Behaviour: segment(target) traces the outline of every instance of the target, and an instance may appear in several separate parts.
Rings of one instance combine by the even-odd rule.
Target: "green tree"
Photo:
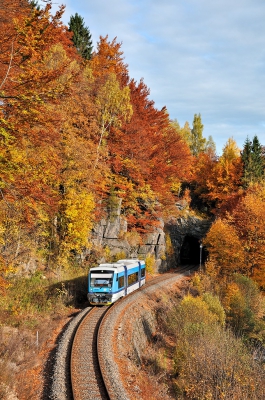
[[[260,180],[264,175],[264,159],[262,149],[262,147],[257,136],[255,135],[253,139],[252,146],[252,153],[253,165],[253,169],[254,177],[258,180]]]
[[[205,151],[206,147],[206,140],[203,136],[203,127],[204,127],[201,120],[201,115],[199,114],[194,114],[193,126],[191,130],[191,143],[190,147],[191,151],[194,156],[198,156],[198,154]]]
[[[183,127],[180,127],[180,125],[176,118],[175,120],[171,121],[171,125],[176,131],[176,132],[180,134],[183,140],[187,143],[190,148],[191,146],[191,129],[188,122],[186,121]]]
[[[210,135],[208,138],[207,143],[206,141],[205,152],[213,159],[217,158],[216,157],[216,145],[214,141],[212,136]]]
[[[264,177],[264,157],[262,147],[257,136],[255,135],[252,142],[247,138],[245,142],[243,150],[241,156],[243,163],[244,174],[243,179],[245,186],[249,186],[251,183],[259,181]]]
[[[29,0],[29,3],[32,8],[37,10],[39,11],[41,7],[40,6],[38,2],[38,1],[33,0]]]
[[[75,15],[70,17],[69,27],[69,31],[73,32],[73,35],[72,40],[78,52],[83,58],[87,60],[91,59],[93,48],[92,40],[91,38],[91,34],[88,27],[85,27],[83,18],[79,15],[76,13]]]

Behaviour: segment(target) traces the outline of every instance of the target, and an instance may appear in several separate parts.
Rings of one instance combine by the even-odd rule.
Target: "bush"
[[[47,279],[39,271],[29,278],[15,278],[10,281],[10,286],[6,291],[6,295],[1,297],[0,302],[0,315],[5,316],[5,324],[17,325],[18,324],[26,324],[29,319],[34,321],[34,316],[41,314],[46,314],[52,312],[58,312],[67,307],[75,307],[86,301],[87,285],[87,275],[84,275],[84,271],[78,271],[82,276],[60,281]]]
[[[265,375],[264,370],[261,365],[255,362],[244,346],[241,340],[235,338],[232,333],[223,329],[219,325],[199,331],[189,330],[189,334],[184,336],[184,340],[177,342],[174,360],[176,377],[174,382],[176,391],[179,399],[213,399],[217,400],[224,399],[239,399],[243,400],[258,399],[265,399]]]
[[[240,399],[244,400],[255,399],[263,399],[265,395],[265,372],[260,363],[255,362],[253,357],[240,339],[233,336],[232,332],[224,328],[225,318],[223,309],[218,298],[206,292],[203,297],[194,298],[190,296],[185,297],[169,316],[169,322],[176,338],[175,354],[173,359],[175,375],[174,384],[175,390],[179,399]]]
[[[250,338],[254,336],[259,338],[264,344],[265,336],[264,338],[265,324],[262,320],[265,314],[265,300],[260,291],[257,285],[254,281],[247,277],[236,273],[233,277],[233,281],[227,285],[224,296],[223,301],[224,302],[227,315],[227,319],[231,327],[237,336],[241,336],[243,335]]]
[[[155,256],[150,254],[148,254],[145,260],[146,267],[146,271],[150,274],[154,274],[155,270]]]

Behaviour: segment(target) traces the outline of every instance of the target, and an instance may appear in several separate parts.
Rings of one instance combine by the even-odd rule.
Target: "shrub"
[[[146,271],[150,274],[154,274],[155,270],[155,256],[150,254],[148,254],[145,260],[146,267]]]
[[[260,364],[256,363],[241,339],[234,337],[231,331],[224,329],[225,317],[223,308],[218,298],[209,293],[205,293],[202,297],[196,297],[186,296],[169,316],[169,322],[176,337],[175,353],[173,358],[175,374],[174,384],[176,393],[179,399],[240,399],[244,400],[251,399],[263,399],[265,394],[265,373]]]
[[[174,360],[176,377],[174,382],[176,391],[179,399],[239,399],[243,400],[258,399],[263,399],[265,395],[265,373],[261,366],[255,362],[244,346],[241,340],[235,338],[232,333],[221,328],[219,324],[199,331],[189,331],[189,335],[183,336],[184,340],[177,342]]]
[[[261,294],[257,285],[254,281],[247,277],[236,273],[233,277],[233,281],[228,284],[225,291],[223,300],[227,316],[227,320],[235,333],[239,336],[244,335],[248,337],[259,336],[260,340],[264,341],[264,334],[261,332],[265,330],[265,324],[261,322],[265,312],[265,299]],[[260,336],[257,332],[260,331]]]

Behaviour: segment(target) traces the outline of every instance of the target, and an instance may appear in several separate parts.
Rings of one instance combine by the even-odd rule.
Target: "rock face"
[[[166,222],[161,219],[158,220],[157,226],[150,227],[149,233],[141,234],[134,232],[129,232],[126,219],[121,213],[121,200],[106,216],[106,218],[101,220],[93,229],[91,238],[93,244],[92,249],[87,250],[81,255],[81,259],[85,260],[88,255],[94,254],[95,263],[102,263],[107,262],[115,256],[120,259],[131,258],[149,259],[153,272],[164,272],[181,264],[199,264],[204,262],[206,258],[206,250],[201,246],[201,241],[207,233],[211,225],[212,221],[193,216],[186,210],[182,217],[172,218]],[[22,275],[29,276],[37,270],[45,269],[44,263],[42,265],[40,260],[31,257],[26,262],[21,264],[20,272]]]
[[[94,245],[102,247],[104,249],[108,249],[109,255],[122,255],[122,258],[140,257],[145,259],[148,256],[153,256],[155,260],[155,268],[156,272],[162,272],[175,267],[180,264],[199,264],[200,260],[204,261],[206,255],[204,250],[200,245],[201,241],[205,236],[211,225],[211,221],[202,219],[186,214],[186,217],[173,218],[165,224],[163,220],[159,220],[159,227],[152,227],[153,231],[145,235],[131,234],[127,229],[127,221],[121,214],[121,204],[119,204],[115,212],[111,214],[108,218],[101,220],[99,224],[94,228],[92,239]],[[168,252],[168,238],[171,243],[172,251]],[[104,256],[100,262],[105,262]]]
[[[149,255],[155,257],[155,269],[161,271],[166,270],[165,254],[166,250],[165,243],[164,222],[160,219],[159,226],[153,228],[152,232],[143,235],[135,234],[131,234],[127,229],[127,220],[120,214],[120,205],[115,214],[110,216],[106,219],[102,219],[92,232],[92,241],[95,246],[100,246],[105,249],[108,248],[109,253],[111,256],[119,254],[123,254],[123,258],[130,258],[134,257],[145,258]],[[105,261],[103,258],[101,262]]]

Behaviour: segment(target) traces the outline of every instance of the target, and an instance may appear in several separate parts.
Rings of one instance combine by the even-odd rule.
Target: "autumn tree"
[[[214,141],[212,136],[210,135],[207,140],[206,143],[205,148],[205,152],[211,156],[209,157],[215,158],[216,156],[216,145]]]
[[[188,145],[190,148],[191,144],[191,129],[189,123],[188,124],[187,120],[182,128],[179,123],[176,118],[175,120],[171,121],[171,124],[176,131],[178,132]]]
[[[128,71],[128,66],[124,62],[123,52],[121,49],[121,43],[117,42],[116,38],[109,42],[108,36],[102,37],[101,35],[97,44],[97,49],[91,60],[89,64],[95,79],[95,90],[106,80],[109,74],[114,73],[120,83],[121,83],[122,87],[127,85],[129,80]]]
[[[209,256],[210,266],[215,265],[218,271],[225,276],[231,275],[231,273],[236,272],[247,275],[252,278],[263,288],[265,284],[264,278],[265,274],[265,261],[264,254],[265,230],[264,226],[265,214],[265,210],[264,201],[265,197],[263,185],[256,185],[251,186],[238,202],[236,206],[227,217],[226,219],[217,219],[212,226],[206,237],[204,242],[209,252]]]
[[[154,107],[154,102],[149,99],[149,90],[141,79],[138,85],[133,79],[129,84],[133,109],[132,119],[119,129],[112,132],[110,144],[111,158],[116,176],[120,182],[122,178],[131,184],[133,189],[130,194],[141,200],[140,208],[145,214],[148,201],[154,202],[155,197],[163,204],[174,204],[174,197],[175,189],[179,184],[182,178],[188,175],[190,162],[190,156],[189,149],[186,143],[171,125],[166,108],[159,110]],[[125,181],[122,187],[126,187]],[[128,195],[126,195],[126,203],[128,199]],[[127,212],[130,208],[128,203]]]
[[[59,174],[60,169],[59,140],[61,117],[56,108],[59,99],[65,96],[75,73],[72,62],[74,56],[68,32],[60,21],[64,9],[62,7],[53,17],[50,13],[51,6],[49,2],[44,9],[32,8],[28,2],[11,2],[5,0],[0,11],[0,19],[6,33],[1,38],[2,43],[0,59],[1,90],[0,94],[2,114],[1,123],[1,187],[1,209],[5,256],[5,263],[15,265],[18,256],[29,257],[33,249],[49,247],[47,241],[47,227],[50,223],[50,218],[56,211],[58,203],[58,196]],[[13,237],[13,244],[9,243]]]
[[[222,219],[217,219],[212,225],[203,242],[206,247],[209,254],[209,261],[213,263],[217,272],[217,275],[224,277],[230,276],[236,272],[244,272],[244,254],[242,246],[240,239],[236,230],[230,222]]]
[[[92,37],[88,27],[85,27],[84,23],[84,19],[78,14],[76,13],[75,15],[70,17],[69,27],[69,31],[73,33],[72,40],[78,52],[81,56],[83,58],[87,60],[91,59],[93,48]]]
[[[226,211],[230,211],[234,208],[243,192],[242,185],[242,164],[240,155],[240,151],[235,142],[232,138],[229,138],[225,146],[224,146],[222,155],[218,159],[210,154],[205,153],[201,153],[194,165],[194,173],[193,180],[195,187],[195,194],[197,194],[212,208],[212,212],[220,215],[224,215]]]
[[[259,288],[257,283],[251,279],[241,274],[235,274],[232,281],[229,282],[222,294],[222,300],[227,316],[227,322],[237,336],[245,335],[250,339],[255,338],[261,341],[263,340],[263,335],[264,325],[262,324],[262,320],[265,314],[265,301]]]
[[[265,227],[264,223],[265,219],[265,198],[264,185],[255,185],[247,190],[246,194],[238,204],[233,213],[234,224],[238,234],[244,254],[244,270],[246,274],[256,280],[262,288],[265,284],[265,250],[264,246],[265,240]]]
[[[100,87],[97,93],[96,100],[96,104],[98,107],[99,112],[98,115],[98,122],[100,133],[99,141],[97,145],[97,157],[96,162],[94,167],[98,166],[97,165],[99,155],[99,151],[105,136],[107,135],[111,128],[120,127],[125,120],[130,120],[132,113],[132,107],[130,103],[130,90],[128,86],[121,88],[115,74],[111,73],[108,77],[104,85]]]

